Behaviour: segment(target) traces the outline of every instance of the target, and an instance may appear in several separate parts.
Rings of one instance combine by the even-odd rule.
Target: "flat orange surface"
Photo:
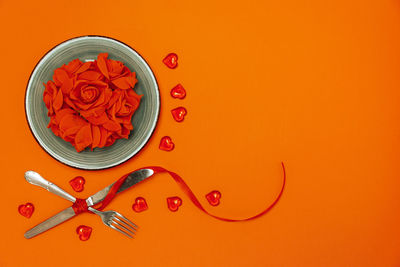
[[[0,66],[1,94],[0,117],[2,124],[0,135],[2,141],[0,197],[1,202],[0,239],[0,266],[400,266],[400,111],[400,7],[398,1],[346,1],[208,1],[4,1],[0,2],[1,61]],[[24,95],[29,75],[40,58],[51,48],[66,39],[87,34],[110,36],[131,45],[149,62],[159,82],[162,108],[156,131],[142,152],[121,166],[102,171],[81,171],[56,162],[36,143],[25,120]],[[208,210],[217,215],[238,218],[254,215],[268,205],[278,192],[282,176],[280,161],[286,163],[288,182],[282,199],[270,213],[254,221],[242,223],[230,223],[218,221],[200,212],[167,175],[161,175],[116,198],[109,206],[133,219],[141,227],[135,240],[130,240],[103,225],[99,218],[90,214],[83,214],[31,240],[22,237],[25,231],[69,205],[66,201],[26,182],[23,175],[26,170],[34,170],[78,197],[87,197],[133,169],[148,165],[161,165],[182,175]],[[67,182],[76,175],[85,176],[87,183],[83,193],[74,193]],[[74,229],[81,224],[93,227],[92,238],[86,242],[79,241]],[[217,208],[209,206],[203,195],[214,189],[222,191],[221,203]],[[177,213],[168,211],[165,198],[176,195],[183,199],[183,205]],[[149,205],[148,211],[136,214],[130,207],[137,196],[145,197]],[[17,213],[18,205],[30,201],[37,209],[29,220]],[[179,82],[188,90],[185,100],[172,99],[168,91]],[[161,61],[170,51],[179,54],[179,67],[169,70]],[[169,110],[182,105],[189,112],[183,123],[176,123]],[[171,136],[177,147],[168,153],[157,148],[163,135]]]

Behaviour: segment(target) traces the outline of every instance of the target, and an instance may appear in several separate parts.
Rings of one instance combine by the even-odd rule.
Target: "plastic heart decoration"
[[[140,212],[144,211],[148,209],[148,206],[146,200],[142,197],[137,197],[133,205],[132,204],[132,209],[136,212]]]
[[[173,118],[178,122],[182,122],[187,113],[187,110],[183,107],[180,107],[176,108],[172,110],[171,111]]]
[[[78,192],[82,192],[84,189],[85,179],[81,176],[77,176],[68,182],[70,183],[70,184],[74,191]]]
[[[166,136],[162,137],[162,138],[160,142],[159,148],[160,150],[169,151],[173,150],[175,145],[174,144],[172,141],[172,140],[169,136]]]
[[[178,63],[178,58],[177,54],[173,53],[169,53],[163,60],[163,62],[168,68],[173,69],[177,67]]]
[[[220,203],[221,193],[219,191],[213,190],[215,191],[212,191],[206,195],[206,199],[207,199],[210,205],[215,206],[219,205]]]
[[[90,237],[92,232],[92,228],[88,226],[82,225],[81,225],[77,227],[76,231],[78,235],[80,240],[83,241],[87,241]]]
[[[21,215],[27,218],[30,218],[32,215],[34,211],[34,205],[31,203],[27,203],[25,204],[19,205],[18,210]]]
[[[168,197],[167,200],[167,204],[170,211],[175,212],[177,211],[182,204],[182,202],[181,198],[180,198],[176,196],[172,197]]]
[[[172,88],[170,93],[173,98],[184,99],[186,95],[186,91],[182,85],[180,84],[177,85],[173,88]]]

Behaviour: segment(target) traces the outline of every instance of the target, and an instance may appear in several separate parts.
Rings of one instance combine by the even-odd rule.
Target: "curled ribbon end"
[[[155,166],[149,167],[145,167],[153,170],[154,174],[159,173],[165,172],[169,174],[181,188],[186,195],[187,195],[194,205],[206,214],[216,219],[223,221],[231,222],[250,221],[262,216],[268,212],[277,204],[281,197],[283,193],[285,187],[286,181],[286,172],[285,167],[283,162],[281,162],[282,167],[283,171],[282,185],[279,193],[275,199],[266,209],[259,213],[253,216],[243,219],[233,219],[216,216],[210,213],[205,209],[192,191],[182,178],[177,174],[173,172],[167,170],[161,167]]]

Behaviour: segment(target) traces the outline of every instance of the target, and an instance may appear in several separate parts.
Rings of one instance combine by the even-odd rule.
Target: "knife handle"
[[[45,179],[39,174],[33,171],[27,171],[25,174],[25,178],[27,182],[31,183],[31,184],[39,186],[59,196],[72,202],[76,202],[76,198],[71,195],[60,188],[56,185],[50,182]]]

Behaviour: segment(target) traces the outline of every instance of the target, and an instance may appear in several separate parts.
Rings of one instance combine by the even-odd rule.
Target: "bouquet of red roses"
[[[53,80],[49,80],[45,86],[43,97],[50,119],[48,127],[58,136],[71,143],[75,148],[79,152],[88,147],[92,149],[112,145],[117,139],[129,137],[130,132],[133,128],[132,121],[132,116],[139,106],[141,97],[133,89],[137,81],[135,72],[131,72],[122,62],[108,59],[108,53],[101,53],[94,62],[83,62],[78,59],[73,60],[66,65],[62,66],[54,71]]]

